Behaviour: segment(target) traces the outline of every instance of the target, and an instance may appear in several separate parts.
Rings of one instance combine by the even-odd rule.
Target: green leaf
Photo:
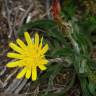
[[[18,35],[21,36],[22,36],[22,34],[26,31],[31,30],[35,28],[36,30],[36,28],[39,29],[38,32],[39,30],[43,31],[43,34],[50,37],[54,38],[60,41],[60,43],[61,41],[63,45],[64,41],[64,37],[60,31],[59,32],[58,26],[54,21],[48,20],[38,20],[33,22],[31,21],[28,23],[22,26],[18,31]]]
[[[58,57],[71,56],[74,54],[74,50],[73,52],[72,48],[64,47],[66,48],[61,48],[53,51],[52,54],[53,57],[57,57],[56,56]]]
[[[95,96],[96,94],[96,84],[95,84],[91,82],[89,82],[88,87],[89,90],[91,94]]]
[[[80,82],[82,91],[82,96],[92,96],[89,92],[89,90],[87,88],[88,83],[86,78],[79,77],[81,78],[79,78]]]

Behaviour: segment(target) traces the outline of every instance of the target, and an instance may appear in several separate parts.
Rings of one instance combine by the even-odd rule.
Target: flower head
[[[18,79],[22,78],[25,74],[25,76],[28,80],[31,76],[33,81],[37,79],[37,67],[41,69],[41,70],[45,70],[46,68],[46,66],[45,66],[48,62],[49,61],[45,58],[45,54],[48,50],[48,44],[45,44],[45,46],[42,45],[43,37],[40,39],[38,33],[35,34],[35,37],[33,42],[28,32],[25,32],[24,34],[27,44],[28,45],[24,44],[24,42],[22,40],[18,39],[16,40],[17,44],[17,45],[13,43],[10,43],[9,45],[15,52],[16,53],[12,52],[9,52],[7,55],[7,57],[16,59],[17,60],[13,62],[9,62],[6,66],[11,68],[16,67],[21,67],[23,68],[19,74],[17,76]]]

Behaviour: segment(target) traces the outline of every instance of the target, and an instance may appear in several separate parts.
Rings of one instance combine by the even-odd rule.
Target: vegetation
[[[48,13],[45,18],[44,16],[41,20],[41,18],[31,21],[31,20],[27,23],[22,24],[22,26],[19,26],[16,31],[17,38],[22,38],[23,41],[23,33],[27,31],[29,32],[32,37],[32,39],[34,35],[37,31],[40,36],[43,36],[44,40],[43,41],[43,45],[47,44],[49,45],[49,49],[46,55],[46,59],[47,58],[49,62],[46,66],[47,66],[47,70],[43,71],[38,70],[38,77],[36,81],[32,81],[31,79],[27,79],[23,78],[19,80],[15,79],[13,75],[11,79],[6,82],[10,81],[14,82],[12,84],[8,83],[8,85],[4,86],[3,87],[4,92],[16,93],[21,94],[28,96],[80,96],[96,96],[96,11],[95,13],[96,5],[96,1],[94,0],[50,0],[46,1],[48,6],[49,4],[49,9],[47,8],[49,11],[51,6],[52,8],[52,2],[57,1],[55,7],[57,10],[55,16],[57,16],[55,19],[54,16],[51,11],[45,12]],[[17,69],[17,71],[15,70],[13,68],[12,72],[16,71],[14,74],[15,75],[21,71]],[[15,84],[16,86],[16,82],[18,82],[17,87],[14,87]],[[12,37],[10,40],[10,38],[7,40],[12,41]],[[7,65],[9,58],[5,64]],[[8,51],[10,50],[8,46]],[[6,83],[5,79],[4,84]],[[8,69],[6,70],[10,70],[12,69]]]

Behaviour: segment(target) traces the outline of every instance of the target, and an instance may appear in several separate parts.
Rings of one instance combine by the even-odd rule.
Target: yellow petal
[[[19,59],[22,59],[24,57],[22,55],[15,53],[9,52],[7,55],[7,57]]]
[[[49,46],[48,48],[48,44],[47,44],[42,48],[41,53],[41,55],[45,54],[48,50]]]
[[[39,67],[42,71],[48,69],[43,65],[39,65]]]
[[[26,68],[23,68],[25,69],[21,69],[23,70],[18,74],[16,78],[18,79],[22,78],[25,74],[26,72]]]
[[[15,44],[14,43],[10,43],[9,46],[15,51],[21,53],[23,53],[23,50]]]
[[[43,65],[44,63],[44,65],[48,63],[48,60],[46,59],[44,59],[40,61],[40,64]]]
[[[36,48],[39,44],[39,36],[37,32],[35,35],[35,42]]]
[[[20,63],[21,60],[17,61],[16,61],[8,63],[6,66],[12,68],[10,67],[15,67],[19,66],[21,62]]]
[[[26,46],[22,40],[18,39],[16,41],[19,46],[23,49],[27,48],[26,47]]]
[[[28,68],[26,74],[26,78],[29,79],[31,75],[31,68]]]
[[[42,36],[39,47],[40,51],[42,47],[43,38]]]
[[[32,79],[34,82],[37,78],[37,69],[36,68],[32,68]]]
[[[32,45],[33,43],[31,38],[28,32],[24,32],[24,35],[28,45]]]

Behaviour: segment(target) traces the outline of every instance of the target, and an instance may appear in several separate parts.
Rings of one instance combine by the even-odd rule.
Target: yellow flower
[[[7,57],[14,58],[17,60],[13,62],[9,62],[6,66],[11,68],[16,67],[21,67],[23,68],[19,74],[17,76],[18,79],[22,78],[25,74],[25,76],[28,80],[32,75],[32,79],[33,81],[37,79],[37,67],[41,69],[42,71],[45,70],[46,70],[46,66],[45,66],[48,62],[49,61],[45,58],[45,54],[48,50],[48,44],[45,44],[45,46],[42,45],[43,38],[42,36],[41,40],[39,40],[39,36],[37,32],[35,35],[34,41],[33,42],[29,34],[27,33],[29,32],[25,32],[24,34],[27,44],[26,46],[23,41],[19,39],[16,40],[16,41],[18,45],[14,44],[15,43],[10,43],[9,46],[15,51],[16,51],[15,53],[11,52],[10,51],[7,55]]]

